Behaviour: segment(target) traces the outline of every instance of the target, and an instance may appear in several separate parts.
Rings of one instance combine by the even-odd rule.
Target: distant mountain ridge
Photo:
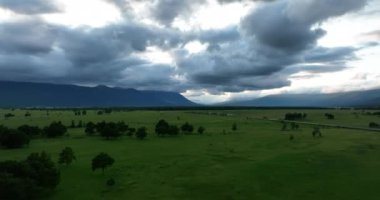
[[[106,86],[88,87],[72,85],[62,85],[46,83],[12,82],[10,81],[0,81],[0,107],[166,107],[189,106],[195,106],[197,105],[178,93],[173,92],[155,91],[140,91],[135,89],[111,88]]]
[[[380,107],[380,88],[375,90],[359,91],[337,93],[321,94],[323,93],[309,94],[287,94],[271,95],[263,97],[250,100],[240,101],[232,101],[223,103],[220,105],[231,106],[246,106],[269,107]]]

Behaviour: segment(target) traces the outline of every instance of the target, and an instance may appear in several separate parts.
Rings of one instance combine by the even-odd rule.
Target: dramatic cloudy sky
[[[311,92],[332,92],[380,88],[380,0],[374,0],[0,0],[0,80],[64,83],[93,86],[98,84],[149,90],[176,91],[197,102],[210,103],[261,96],[269,94]]]

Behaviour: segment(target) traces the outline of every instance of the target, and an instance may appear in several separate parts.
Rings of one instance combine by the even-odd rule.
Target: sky
[[[178,92],[195,102],[209,104],[233,100],[244,100],[272,94],[291,93],[327,93],[380,88],[380,0],[79,0],[0,0],[0,80],[73,84],[87,86],[106,85],[112,87],[133,88],[143,90],[158,90]]]

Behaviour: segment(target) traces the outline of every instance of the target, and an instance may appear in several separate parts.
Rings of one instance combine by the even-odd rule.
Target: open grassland
[[[124,136],[114,140],[105,140],[97,136],[86,136],[83,128],[73,128],[68,130],[67,136],[53,139],[40,138],[32,140],[29,146],[21,149],[0,149],[0,160],[21,160],[33,152],[47,151],[56,162],[59,152],[65,147],[69,145],[74,151],[78,160],[68,166],[60,166],[61,182],[49,199],[194,199],[277,199],[283,200],[292,199],[361,199],[372,200],[379,199],[380,175],[380,133],[343,129],[326,128],[322,129],[323,138],[313,138],[311,134],[313,130],[312,126],[303,125],[297,130],[281,131],[282,123],[260,120],[264,117],[276,119],[281,118],[288,112],[305,112],[309,117],[304,121],[362,127],[368,127],[369,122],[380,122],[380,117],[362,114],[362,111],[342,110],[248,110],[226,111],[134,111],[114,112],[108,115],[97,115],[96,111],[88,110],[86,116],[74,116],[73,111],[48,111],[29,111],[32,117],[24,117],[26,110],[0,110],[0,117],[7,113],[14,113],[15,117],[7,119],[1,118],[0,124],[15,128],[23,124],[36,125],[42,127],[60,119],[68,127],[72,120],[85,122],[114,121],[125,121],[131,127],[147,127],[149,133],[147,139],[140,141],[133,137]],[[154,126],[160,118],[179,126],[186,122],[207,128],[204,134],[182,135],[171,137],[157,137],[154,132]],[[106,152],[115,159],[115,164],[104,172],[91,170],[91,159],[100,152]],[[106,181],[112,177],[117,182],[113,187],[106,186]],[[335,120],[329,120],[323,115],[327,112],[335,114]],[[232,123],[237,123],[237,131],[231,131]],[[289,140],[290,133],[294,136],[294,140]]]

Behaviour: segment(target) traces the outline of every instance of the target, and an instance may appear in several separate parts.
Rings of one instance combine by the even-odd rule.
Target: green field
[[[220,111],[132,111],[114,112],[108,115],[96,115],[96,111],[90,109],[85,116],[74,116],[73,111],[48,111],[30,111],[32,117],[24,117],[26,110],[0,110],[0,116],[10,112],[16,114],[14,118],[7,119],[1,118],[0,124],[14,128],[24,124],[43,126],[58,120],[69,126],[72,120],[85,122],[112,121],[125,121],[131,127],[137,128],[143,126],[148,127],[148,137],[141,141],[133,137],[123,136],[115,140],[105,140],[98,136],[87,136],[82,128],[69,129],[67,136],[53,139],[33,139],[29,146],[21,149],[0,149],[0,160],[21,160],[32,152],[47,151],[56,162],[59,153],[66,145],[73,149],[78,160],[69,166],[59,166],[61,173],[61,181],[55,191],[48,199],[166,199],[267,199],[292,200],[297,199],[372,200],[379,199],[380,175],[380,132],[359,131],[346,129],[322,128],[323,138],[312,138],[313,126],[301,125],[299,130],[281,131],[282,123],[262,120],[263,117],[277,119],[294,110],[252,110]],[[346,110],[295,110],[309,114],[306,121],[367,128],[371,121],[380,123],[380,117],[364,114],[360,111]],[[207,129],[204,134],[182,135],[171,137],[157,137],[154,132],[154,126],[160,118],[178,126],[188,121],[196,127],[202,126]],[[104,172],[91,170],[91,159],[100,152],[106,152],[115,159],[115,164]],[[325,112],[334,113],[336,120],[329,120],[323,116]],[[113,177],[117,184],[111,187],[106,185],[106,180]],[[237,131],[231,131],[232,123],[237,123]],[[211,113],[222,113],[228,116],[215,115]],[[289,140],[289,134],[294,135],[294,140]]]

